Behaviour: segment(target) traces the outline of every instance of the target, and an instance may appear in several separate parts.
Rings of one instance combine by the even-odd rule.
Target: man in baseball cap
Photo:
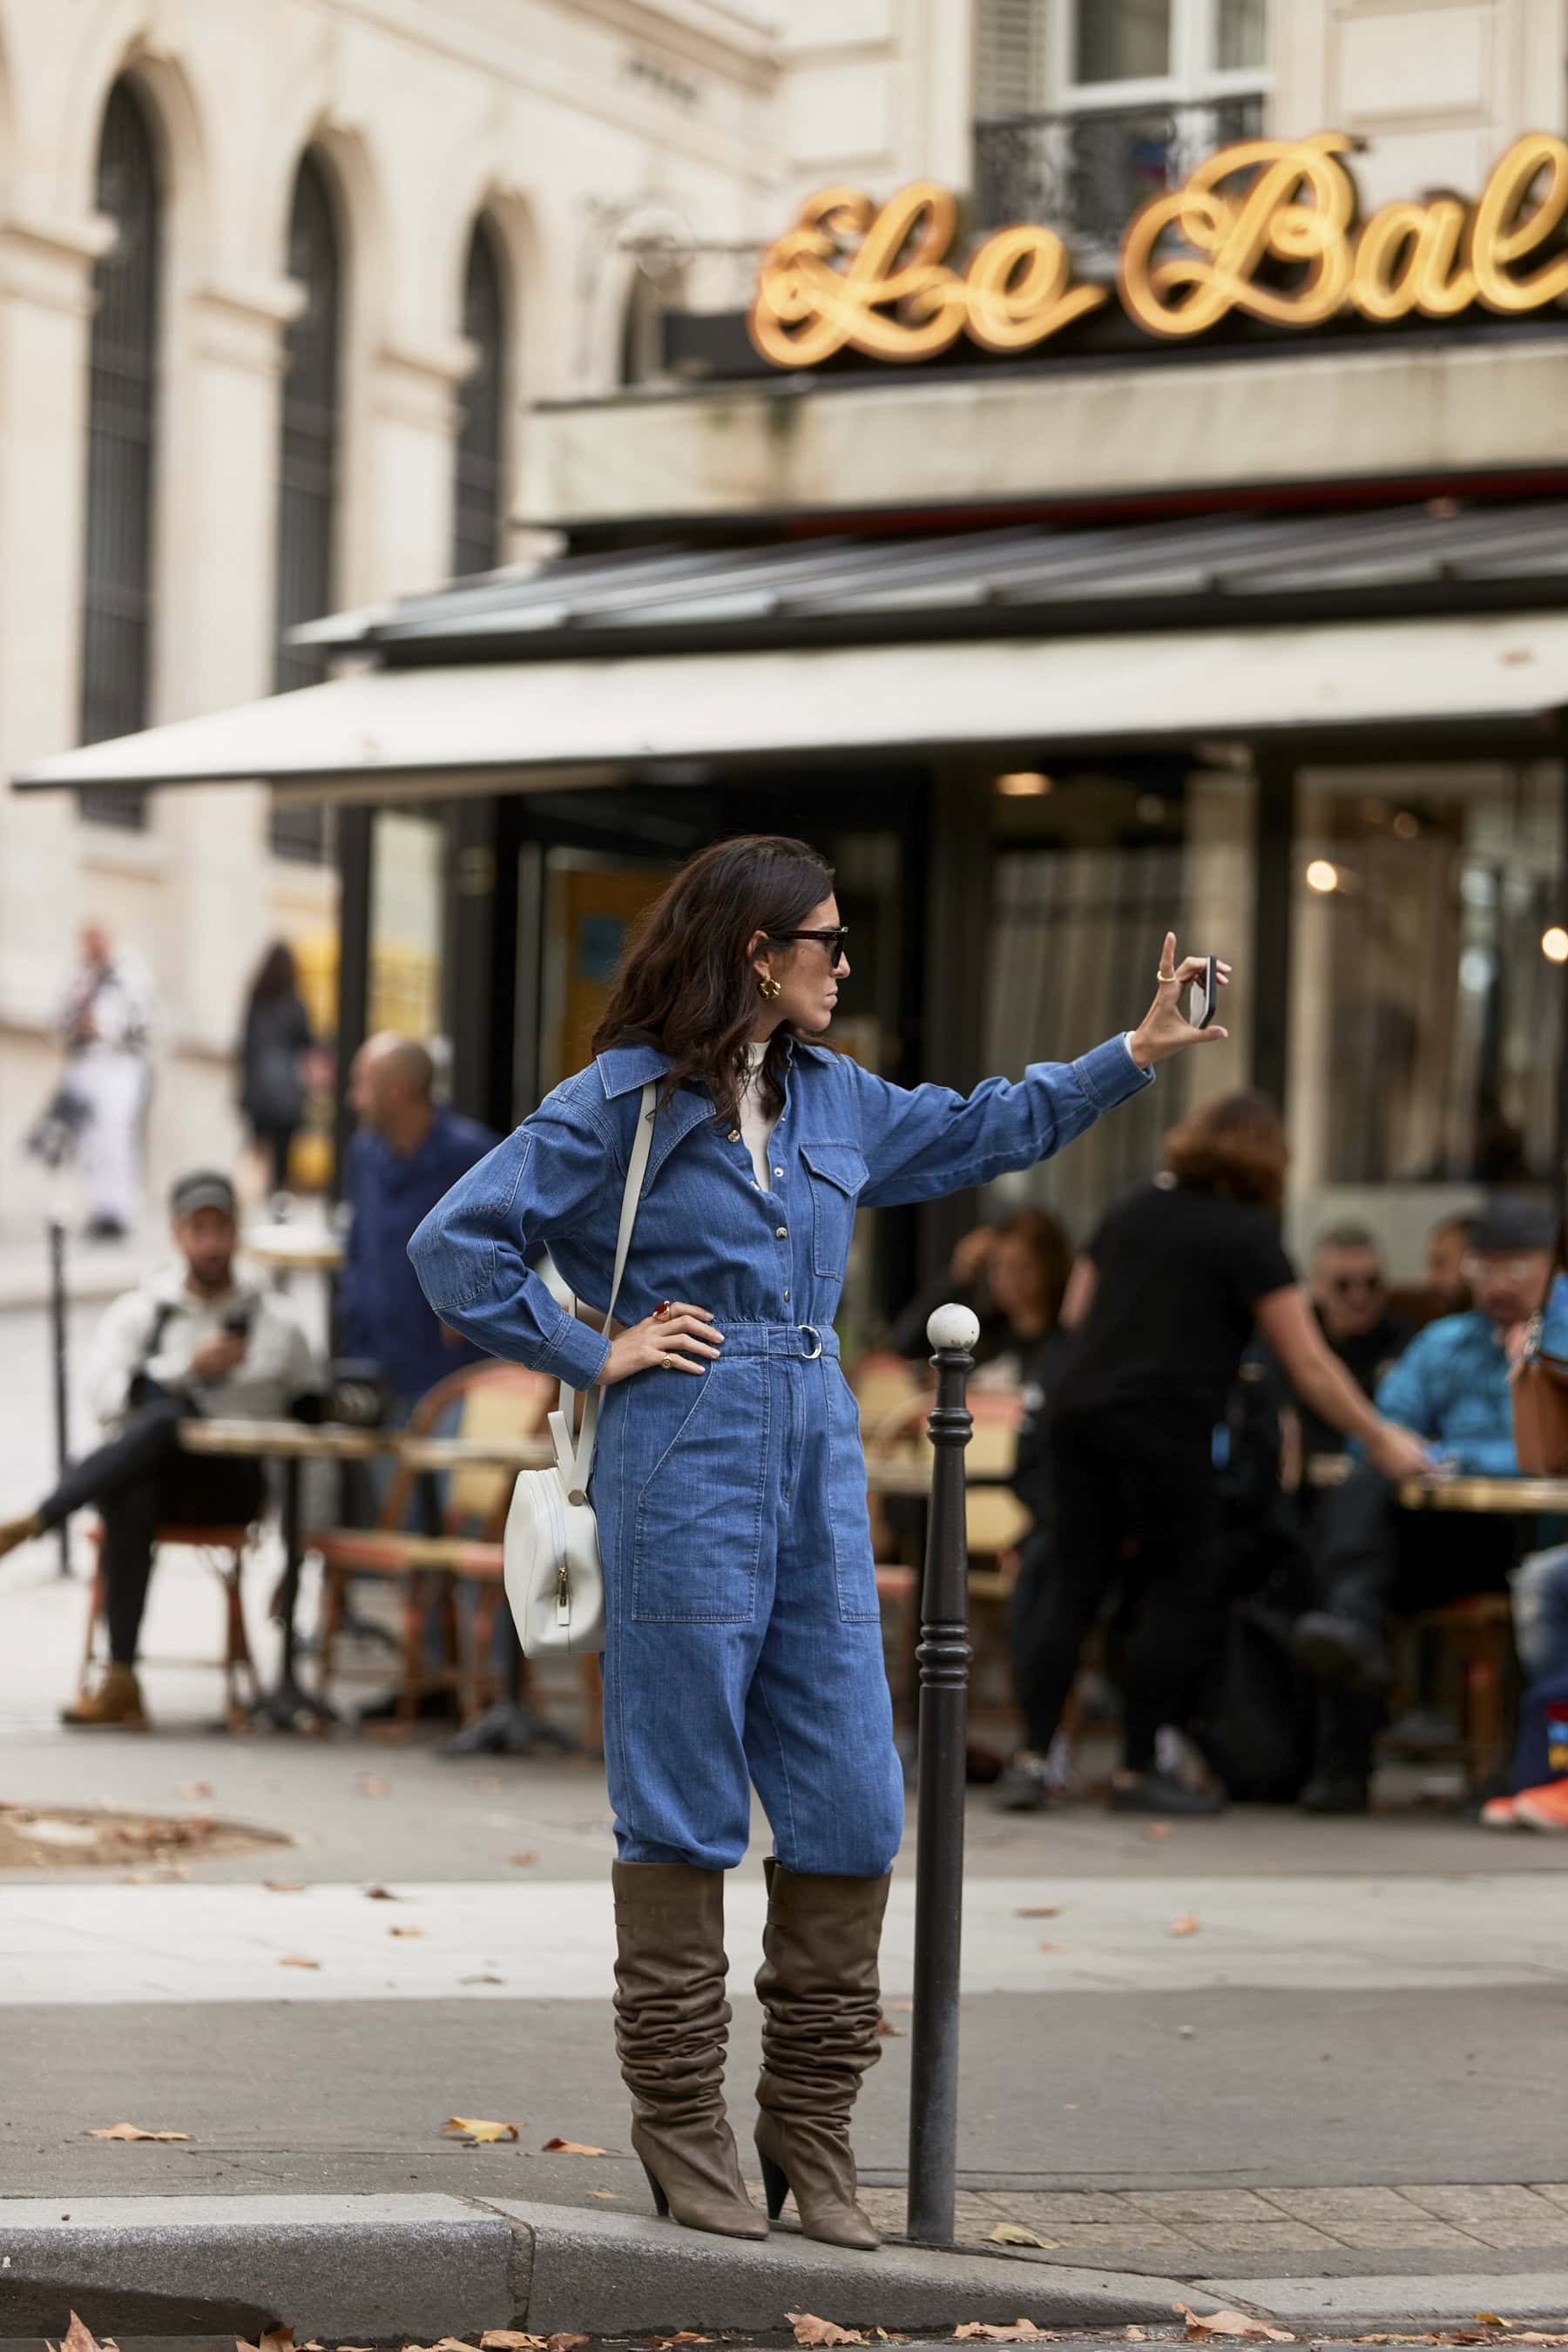
[[[178,1442],[181,1421],[208,1413],[256,1420],[279,1418],[321,1386],[309,1341],[284,1304],[236,1275],[237,1202],[231,1180],[218,1171],[200,1170],[179,1178],[169,1197],[175,1262],[111,1304],[95,1334],[86,1370],[86,1389],[106,1441],[68,1469],[57,1487],[34,1512],[0,1525],[0,1555],[62,1523],[73,1511],[90,1505],[100,1512],[110,1663],[100,1685],[61,1710],[67,1725],[143,1727],[146,1719],[134,1667],[157,1531],[164,1526],[247,1525],[260,1511],[265,1488],[258,1461],[188,1454]]]

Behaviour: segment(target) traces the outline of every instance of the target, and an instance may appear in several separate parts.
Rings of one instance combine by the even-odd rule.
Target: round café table
[[[1398,1501],[1406,1509],[1452,1511],[1526,1516],[1568,1514],[1568,1476],[1506,1476],[1458,1474],[1447,1476],[1405,1481],[1398,1487]]]

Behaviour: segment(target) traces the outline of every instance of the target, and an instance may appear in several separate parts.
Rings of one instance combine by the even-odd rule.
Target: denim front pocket
[[[819,1367],[824,1385],[828,1460],[826,1500],[840,1616],[847,1623],[877,1622],[880,1615],[867,1502],[867,1479],[858,1403],[837,1360],[824,1357]]]
[[[868,1171],[864,1151],[858,1144],[812,1141],[800,1148],[808,1172],[813,1220],[813,1270],[819,1278],[837,1281],[843,1277],[854,1218],[856,1198],[867,1181]]]
[[[650,1372],[638,1379],[668,1384],[670,1394],[650,1394],[647,1413],[633,1416],[642,1398],[629,1398],[623,1465],[634,1480],[647,1452],[664,1441],[636,1492],[632,1548],[632,1617],[638,1622],[748,1622],[754,1614],[767,1465],[769,1393],[764,1360],[742,1358],[712,1366],[693,1384],[698,1391],[682,1412],[679,1391],[690,1375]]]

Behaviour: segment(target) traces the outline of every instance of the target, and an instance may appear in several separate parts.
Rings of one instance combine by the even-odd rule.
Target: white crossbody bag
[[[503,1539],[504,1587],[525,1655],[597,1654],[605,1645],[605,1605],[603,1570],[595,1517],[587,1495],[602,1391],[596,1384],[587,1391],[575,1445],[571,1433],[576,1393],[562,1381],[559,1407],[547,1417],[555,1454],[554,1466],[518,1475]],[[623,1196],[612,1286],[605,1320],[607,1331],[620,1290],[650,1148],[658,1081],[650,1081],[642,1091]]]

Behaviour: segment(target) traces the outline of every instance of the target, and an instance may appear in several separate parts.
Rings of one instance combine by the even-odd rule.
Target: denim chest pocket
[[[822,1279],[837,1280],[844,1275],[858,1195],[867,1182],[868,1170],[864,1151],[858,1144],[814,1141],[801,1146],[801,1157],[807,1170],[812,1209],[814,1273]]]
[[[755,1612],[767,1462],[769,1392],[763,1359],[741,1359],[713,1365],[700,1378],[656,1370],[637,1376],[642,1381],[689,1383],[697,1392],[670,1430],[666,1397],[652,1398],[662,1418],[648,1433],[661,1448],[644,1475],[631,1416],[639,1400],[628,1397],[622,1472],[637,1488],[632,1513],[631,1614],[637,1622],[748,1622]]]

